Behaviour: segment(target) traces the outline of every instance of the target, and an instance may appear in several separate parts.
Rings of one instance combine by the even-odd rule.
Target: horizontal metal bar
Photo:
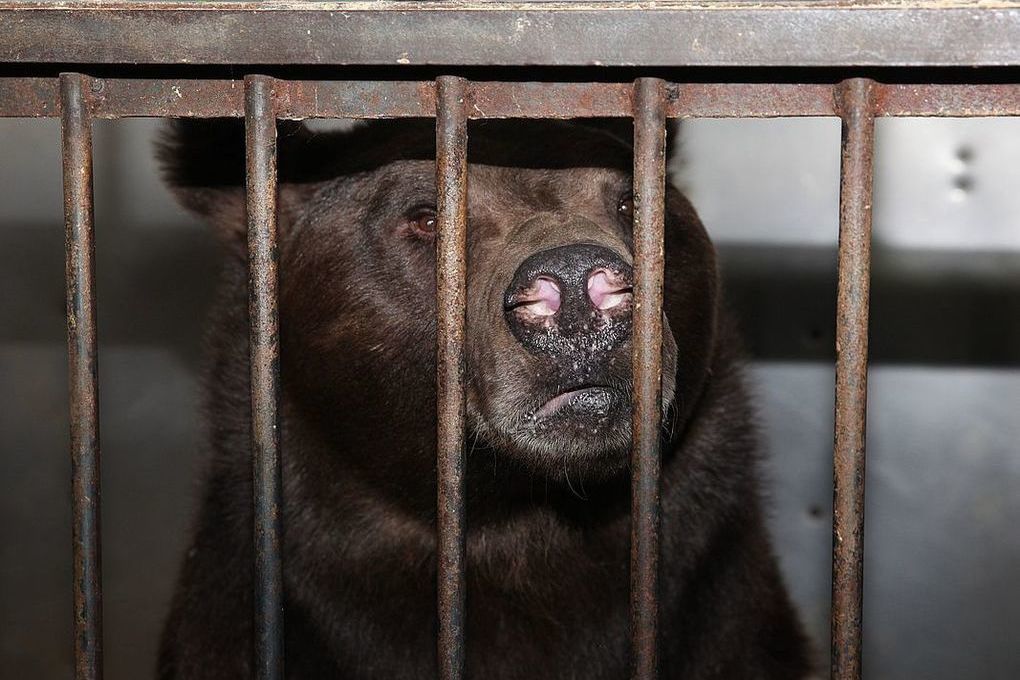
[[[983,66],[1020,64],[1020,6],[1010,0],[975,3],[916,0],[912,2],[702,2],[661,0],[657,2],[450,2],[183,2],[151,3],[106,0],[102,2],[0,2],[0,61],[27,63],[177,64],[470,65],[736,66]]]
[[[87,78],[93,118],[150,117],[244,117],[243,80]],[[435,87],[433,81],[327,81],[275,80],[279,119],[427,117],[435,116]],[[468,118],[532,118],[627,117],[631,110],[631,83],[474,82],[467,85]],[[838,115],[829,84],[761,83],[667,83],[666,114],[672,118],[746,118]],[[1020,84],[875,84],[875,116],[959,117],[1020,116]],[[46,77],[0,77],[0,117],[58,117],[58,79]]]
[[[922,116],[957,117],[1020,116],[1020,84],[995,84],[971,85],[951,84],[929,85],[907,85],[903,84],[889,85],[873,84],[874,117],[899,117]],[[1020,43],[1020,33],[1016,38]]]
[[[258,680],[281,680],[284,676],[284,640],[282,550],[282,487],[279,425],[280,365],[278,294],[277,195],[277,123],[274,110],[273,79],[262,76],[250,76],[245,80],[248,247],[249,257],[249,333],[253,471],[255,611],[254,674]]]
[[[60,79],[63,153],[64,207],[66,234],[66,301],[70,398],[70,446],[72,477],[72,513],[74,629],[74,660],[76,680],[100,680],[103,676],[103,648],[101,537],[101,487],[98,397],[98,356],[95,297],[92,123],[83,76],[65,73]]]

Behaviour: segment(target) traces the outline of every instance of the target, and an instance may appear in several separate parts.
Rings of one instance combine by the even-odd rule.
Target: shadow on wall
[[[157,640],[197,496],[201,440],[197,378],[203,320],[218,269],[214,237],[179,211],[159,183],[151,157],[152,122],[136,121],[118,124],[99,122],[95,125],[96,242],[103,492],[104,594],[107,678],[151,677]],[[70,465],[68,455],[66,334],[59,129],[55,121],[0,121],[6,157],[0,164],[0,388],[0,631],[0,664],[11,677],[47,679],[71,677]]]

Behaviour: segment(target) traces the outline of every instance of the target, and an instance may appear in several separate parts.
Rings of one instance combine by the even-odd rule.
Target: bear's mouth
[[[483,444],[559,479],[567,472],[592,479],[612,477],[625,469],[630,449],[631,427],[631,384],[625,375],[604,375],[594,379],[554,380],[549,384],[521,384],[518,400],[503,411],[496,410],[491,415],[475,412],[476,423],[481,425],[480,437]]]
[[[617,388],[607,385],[580,385],[566,390],[549,399],[533,413],[533,418],[537,421],[565,418],[570,419],[602,419],[612,415],[625,401],[623,393]]]

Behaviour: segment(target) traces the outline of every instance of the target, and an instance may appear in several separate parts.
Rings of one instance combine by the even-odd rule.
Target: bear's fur
[[[434,122],[406,120],[368,123],[346,132],[313,134],[301,126],[281,125],[279,211],[286,676],[293,679],[414,680],[436,677],[435,406],[436,303],[433,241],[420,216],[436,203]],[[575,243],[596,243],[633,260],[626,206],[633,166],[630,145],[603,128],[555,122],[493,121],[470,124],[467,330],[467,676],[476,680],[621,679],[629,677],[629,405],[588,432],[583,421],[542,428],[533,423],[538,404],[577,383],[578,360],[629,401],[630,341],[601,355],[540,356],[526,350],[508,329],[504,292],[520,262],[538,251]],[[758,478],[758,446],[741,374],[739,343],[721,307],[713,249],[694,209],[672,186],[667,193],[664,332],[660,678],[797,680],[809,674],[808,647],[784,588],[764,525]],[[166,175],[184,204],[214,224],[228,250],[220,293],[210,320],[206,390],[211,458],[204,499],[164,634],[157,676],[163,680],[219,680],[250,677],[252,650],[252,524],[243,130],[237,122],[176,123],[160,147]]]

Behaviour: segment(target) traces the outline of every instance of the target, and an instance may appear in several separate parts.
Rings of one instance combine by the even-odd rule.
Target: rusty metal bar
[[[74,649],[75,677],[79,680],[101,680],[103,675],[102,630],[101,499],[100,448],[98,413],[98,357],[95,303],[92,136],[91,119],[83,75],[69,73],[60,75],[60,104],[62,128],[66,264],[68,349],[70,392],[70,437],[73,507],[72,535],[73,547]]]
[[[827,66],[992,66],[1020,64],[1020,11],[1013,2],[974,2],[970,0],[864,0],[778,1],[769,3],[669,1],[620,3],[609,0],[582,2],[322,2],[293,0],[148,3],[118,0],[89,3],[53,3],[3,0],[0,4],[0,61],[24,63],[159,64],[266,64],[491,66],[520,64],[556,66]]]
[[[631,594],[632,678],[636,680],[655,680],[658,672],[658,634],[660,499],[660,431],[662,414],[661,369],[666,144],[665,87],[661,80],[642,77],[634,83],[634,199],[635,207],[633,231],[634,255],[633,370],[633,407],[631,557]]]
[[[881,84],[873,83],[874,115],[882,117],[965,117],[1020,116],[1020,84],[1015,83],[985,84],[933,84],[929,85],[907,84]]]
[[[282,515],[282,485],[280,451],[279,400],[278,254],[277,245],[277,138],[273,80],[263,76],[246,76],[245,81],[245,104],[249,270],[249,324],[253,471],[255,604],[254,669],[258,680],[282,680],[284,663],[283,634]]]
[[[92,118],[153,117],[244,117],[244,89],[242,80],[172,78],[166,79],[88,78]],[[429,117],[435,116],[435,83],[431,81],[275,81],[278,119]],[[628,117],[631,112],[631,83],[475,82],[468,84],[468,118],[531,118]],[[667,85],[667,118],[753,118],[838,115],[831,84],[784,83],[671,83]],[[1020,116],[1020,83],[986,84],[875,84],[875,116],[957,117]],[[56,77],[0,77],[0,117],[53,117],[59,115],[59,89]]]
[[[437,277],[437,413],[438,419],[437,448],[438,640],[438,667],[440,680],[458,680],[464,676],[465,656],[465,535],[466,531],[464,497],[464,333],[466,290],[467,150],[466,82],[460,78],[445,76],[437,79],[436,162],[438,196]]]
[[[874,117],[872,112],[874,87],[869,79],[852,79],[837,86],[835,94],[842,118],[842,144],[836,350],[835,434],[834,439],[834,484],[831,671],[833,680],[860,680],[863,575],[866,416],[868,357],[868,329],[873,173]]]

